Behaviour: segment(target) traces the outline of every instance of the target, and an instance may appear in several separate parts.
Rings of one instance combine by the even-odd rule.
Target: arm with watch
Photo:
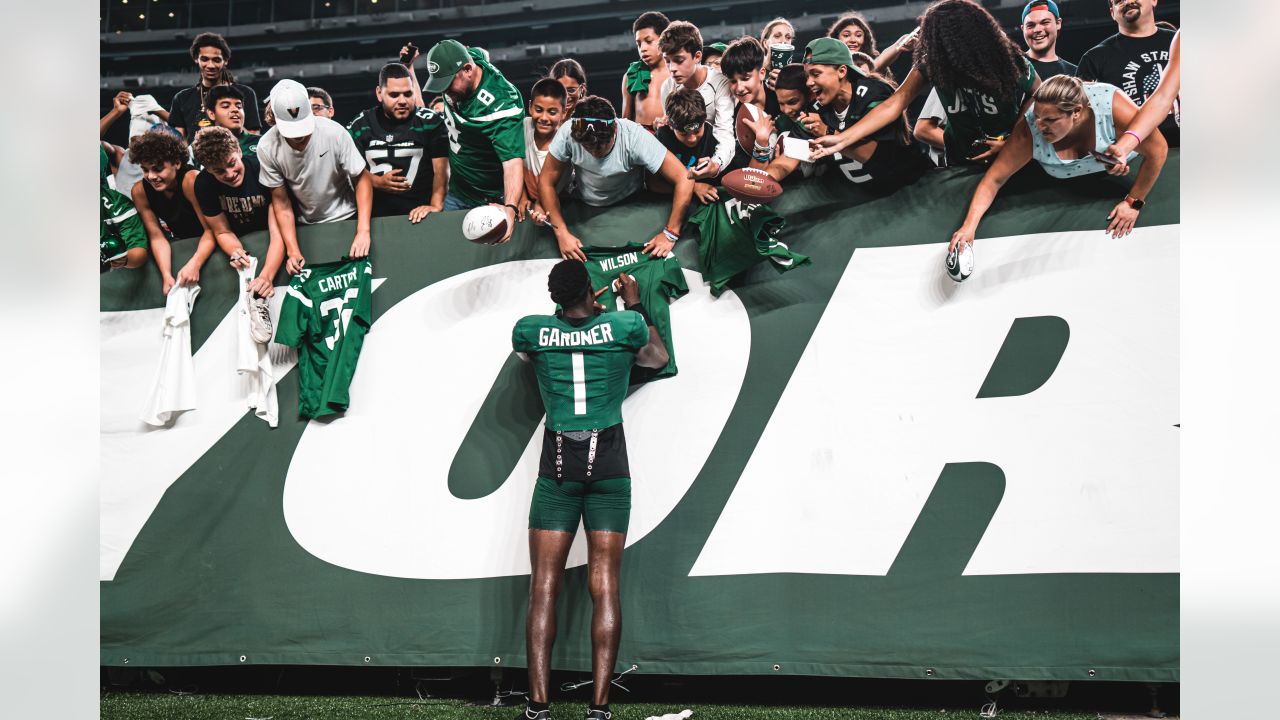
[[[505,244],[510,238],[515,226],[516,222],[523,222],[524,214],[518,205],[524,190],[524,159],[520,157],[502,161],[503,183],[503,205],[507,215],[508,222],[507,231],[503,237],[494,244]]]
[[[1122,237],[1128,234],[1135,226],[1139,213],[1145,204],[1145,200],[1160,174],[1168,155],[1168,144],[1159,130],[1153,130],[1150,135],[1140,140],[1135,150],[1143,157],[1143,162],[1133,185],[1123,200],[1117,204],[1107,218],[1109,222],[1106,231],[1114,237]],[[1128,129],[1139,112],[1138,107],[1122,91],[1115,91],[1113,101],[1113,119],[1117,132],[1124,136],[1133,132]]]
[[[634,277],[622,272],[618,280],[619,288],[618,292],[623,301],[625,309],[639,313],[644,319],[648,327],[649,335],[648,343],[637,352],[635,364],[642,367],[657,369],[663,368],[669,363],[669,354],[667,349],[646,309],[640,301],[638,284]]]

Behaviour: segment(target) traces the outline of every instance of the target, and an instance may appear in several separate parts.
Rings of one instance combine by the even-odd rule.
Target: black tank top
[[[174,196],[166,197],[164,193],[153,188],[145,179],[141,181],[150,207],[158,219],[164,221],[175,239],[193,237],[199,237],[203,232],[203,228],[194,210],[182,191],[183,180],[188,172],[195,172],[195,168],[189,164],[184,164],[177,169]]]

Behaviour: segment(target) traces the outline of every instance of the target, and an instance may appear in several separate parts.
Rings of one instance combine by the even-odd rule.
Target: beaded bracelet
[[[668,228],[664,227],[662,231],[665,236],[673,243],[679,240],[679,235],[672,231]]]

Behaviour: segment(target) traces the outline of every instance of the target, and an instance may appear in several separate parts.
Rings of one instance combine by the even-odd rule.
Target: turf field
[[[518,712],[517,708],[477,706],[455,699],[415,699],[357,696],[323,696],[191,694],[127,692],[110,692],[102,694],[101,720],[152,720],[156,718],[179,720],[326,720],[430,718],[434,720],[511,720]],[[866,707],[858,708],[810,706],[695,705],[692,720],[935,720],[979,718],[978,708],[914,709]],[[1002,710],[998,717],[1011,719],[1078,720],[1097,720],[1100,716],[1093,712],[1030,710]],[[617,720],[642,720],[646,717],[681,711],[686,705],[615,704],[612,709]],[[584,717],[586,704],[564,703],[553,706],[553,716],[560,719]]]

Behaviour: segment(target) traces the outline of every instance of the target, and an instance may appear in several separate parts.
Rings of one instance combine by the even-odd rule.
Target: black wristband
[[[655,325],[642,302],[638,302],[624,308],[627,310],[637,312],[643,317],[647,325],[651,326]]]

